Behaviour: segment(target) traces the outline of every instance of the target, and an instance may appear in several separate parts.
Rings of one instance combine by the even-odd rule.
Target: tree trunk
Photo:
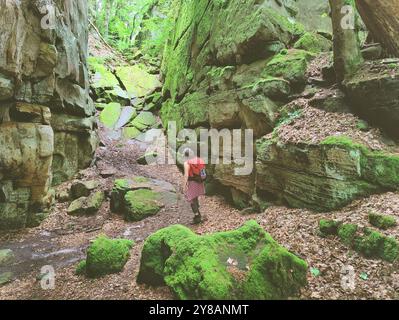
[[[334,40],[334,65],[337,77],[337,81],[340,83],[346,78],[354,73],[362,63],[363,59],[360,50],[359,40],[356,28],[356,10],[354,4],[354,0],[329,0],[332,13],[332,17]],[[346,12],[342,10],[347,6],[352,6],[351,12]]]
[[[372,34],[375,40],[378,40],[392,55],[399,56],[399,0],[356,0],[356,4],[359,12],[364,22],[369,30]]]

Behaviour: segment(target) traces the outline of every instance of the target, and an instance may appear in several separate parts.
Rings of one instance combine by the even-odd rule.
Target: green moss
[[[144,112],[140,112],[138,116],[133,119],[129,126],[134,127],[141,131],[145,130],[152,126],[156,124],[157,121],[155,116],[150,112],[146,111],[142,111]]]
[[[83,260],[79,262],[76,268],[75,273],[77,275],[82,275],[86,274],[86,260]]]
[[[344,244],[348,246],[352,246],[354,240],[357,232],[358,230],[358,226],[355,224],[343,224],[345,225],[340,226],[338,230],[338,235],[340,239]]]
[[[95,88],[101,88],[105,89],[106,88],[113,89],[114,87],[119,85],[119,83],[115,76],[109,71],[105,65],[106,61],[102,58],[96,57],[89,57],[88,62],[89,68],[94,75],[91,85]]]
[[[344,136],[331,136],[322,141],[320,145],[334,146],[338,146],[352,151],[356,150],[360,151],[361,155],[360,159],[361,173],[363,179],[370,183],[376,184],[384,188],[397,189],[399,188],[399,155],[391,154],[381,151],[373,151],[361,144],[353,142],[351,138]]]
[[[281,77],[288,81],[294,85],[300,85],[304,84],[305,80],[305,76],[308,64],[313,57],[314,57],[312,53],[302,50],[291,49],[293,50],[282,50],[279,54],[274,56],[267,64],[262,74],[263,77],[271,76],[276,77]]]
[[[389,262],[393,262],[398,258],[399,252],[399,246],[398,242],[395,238],[391,237],[386,237],[384,243],[382,255],[382,259],[383,259]]]
[[[398,224],[397,223],[395,218],[391,216],[378,214],[373,212],[370,212],[368,216],[368,217],[370,224],[380,229],[385,230],[396,226]]]
[[[134,244],[134,241],[123,239],[110,239],[103,235],[99,235],[89,247],[87,251],[86,268],[86,275],[89,277],[97,277],[122,271],[124,266],[130,257],[130,250]],[[80,263],[80,270],[83,270],[84,263]]]
[[[305,50],[312,53],[317,53],[329,51],[332,49],[332,43],[331,41],[316,33],[311,32],[307,32],[295,43],[294,48],[296,49],[300,49]]]
[[[125,202],[125,218],[129,221],[139,221],[149,216],[154,215],[160,211],[161,207],[159,200],[159,194],[151,190],[145,189],[136,190],[127,192],[124,198]]]
[[[142,253],[138,282],[154,285],[167,284],[180,299],[283,299],[297,294],[300,288],[306,284],[306,278],[307,266],[306,262],[298,258],[279,245],[254,221],[248,221],[244,226],[236,230],[217,233],[210,235],[198,236],[186,227],[178,225],[159,230],[146,240]],[[232,273],[228,260],[237,261],[233,268],[237,271]],[[240,273],[244,276],[238,279],[232,275]]]
[[[138,137],[138,136],[143,133],[135,127],[124,127],[122,131],[122,134],[125,139],[134,139]]]
[[[339,228],[340,224],[338,221],[322,219],[319,222],[319,230],[322,236],[335,235],[337,235],[338,231],[338,226]]]
[[[131,98],[138,97],[143,97],[148,94],[161,85],[156,75],[152,75],[147,72],[146,71],[143,66],[135,65],[134,66],[120,67],[116,69],[116,74],[122,82],[128,93]]]
[[[121,114],[121,105],[118,103],[110,103],[105,106],[105,107],[101,113],[99,118],[102,123],[108,128],[113,128],[119,119],[119,118]]]
[[[365,256],[369,258],[379,258],[383,256],[383,252],[385,236],[380,233],[369,229],[364,229],[364,235],[356,238],[354,246],[355,250],[359,252]]]

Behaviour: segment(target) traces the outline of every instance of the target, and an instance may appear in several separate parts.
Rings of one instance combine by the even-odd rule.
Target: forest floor
[[[321,238],[318,234],[318,221],[323,218],[356,223],[361,227],[369,226],[368,213],[374,211],[399,217],[399,192],[376,195],[356,201],[339,211],[322,213],[317,213],[307,210],[273,206],[259,214],[243,215],[221,196],[207,196],[201,199],[201,211],[207,218],[201,225],[191,225],[193,215],[181,192],[182,174],[175,165],[140,166],[136,160],[143,155],[147,146],[136,141],[111,139],[108,131],[99,122],[99,134],[103,145],[97,149],[94,165],[76,175],[76,179],[81,181],[100,180],[101,188],[109,194],[115,179],[142,176],[165,181],[173,185],[178,195],[176,204],[165,208],[155,216],[147,218],[139,222],[127,222],[119,215],[111,213],[109,196],[96,215],[87,217],[75,217],[67,214],[68,203],[56,203],[49,216],[39,227],[11,233],[0,233],[0,249],[11,248],[16,256],[16,263],[11,270],[1,270],[14,272],[13,282],[0,287],[0,299],[174,299],[173,293],[166,287],[155,288],[135,283],[139,271],[141,251],[146,238],[158,229],[175,224],[186,225],[199,235],[233,229],[242,226],[246,220],[254,219],[276,240],[293,253],[306,260],[309,265],[308,284],[301,292],[299,299],[399,299],[399,262],[391,263],[379,260],[367,259],[346,247],[335,237]],[[372,130],[367,134],[358,135],[356,119],[350,114],[327,113],[308,107],[306,102],[304,116],[294,126],[286,125],[280,128],[282,137],[293,141],[299,137],[304,140],[314,139],[318,141],[331,134],[332,129],[358,139],[373,149],[380,149],[380,134]],[[100,234],[105,234],[111,238],[120,237],[134,240],[135,244],[131,250],[131,256],[121,273],[110,275],[97,279],[90,279],[75,274],[76,264],[85,257],[87,245]],[[55,270],[55,289],[43,290],[39,278],[41,267],[51,265]],[[355,287],[352,291],[342,285],[345,278],[345,271],[353,266]],[[382,233],[399,238],[399,226]],[[102,170],[115,171],[114,175],[107,178],[101,176]],[[58,191],[68,189],[73,182],[68,182],[58,187]],[[310,119],[326,119],[317,124]]]
[[[114,179],[140,175],[166,181],[172,184],[180,195],[176,207],[166,208],[157,215],[135,223],[126,222],[119,216],[110,212],[108,199],[94,217],[73,217],[66,214],[67,203],[57,203],[47,220],[38,228],[0,235],[0,248],[13,248],[19,262],[14,269],[15,281],[0,288],[0,299],[173,299],[173,295],[167,287],[154,288],[137,284],[136,279],[139,268],[141,250],[146,237],[160,228],[179,223],[188,226],[196,233],[203,234],[237,228],[250,218],[258,221],[275,239],[294,253],[306,260],[311,268],[320,272],[308,272],[308,286],[302,289],[300,299],[399,299],[399,272],[398,263],[394,264],[378,260],[367,259],[348,249],[335,238],[321,238],[317,233],[320,218],[335,218],[345,222],[354,222],[362,226],[368,226],[367,214],[371,210],[399,216],[399,193],[387,193],[356,201],[342,210],[330,213],[316,213],[306,210],[274,206],[260,214],[242,215],[221,197],[216,196],[201,198],[202,211],[207,217],[205,222],[197,226],[191,225],[192,213],[180,194],[182,175],[175,165],[140,166],[136,163],[136,159],[143,154],[144,147],[138,143],[115,141],[106,138],[99,125],[104,145],[98,149],[95,165],[79,174],[78,179],[83,180],[99,179],[104,190],[111,190]],[[111,237],[122,237],[134,240],[136,244],[131,251],[131,257],[121,273],[106,276],[99,279],[88,279],[83,276],[75,275],[75,268],[79,260],[83,259],[88,245],[98,234],[105,234]],[[43,265],[51,265],[55,268],[56,276],[55,288],[50,290],[42,290],[38,276]],[[355,290],[345,290],[341,283],[343,279],[343,269],[352,266],[355,272]],[[115,176],[103,179],[99,173],[105,167],[116,170]],[[399,237],[399,227],[390,230],[390,234]],[[61,185],[59,189],[67,189],[71,182]]]

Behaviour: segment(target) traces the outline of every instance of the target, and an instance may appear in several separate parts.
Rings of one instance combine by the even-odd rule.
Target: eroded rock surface
[[[49,1],[49,5],[55,9],[55,16],[46,16],[41,13],[43,4],[39,1],[22,1],[0,1],[0,157],[0,229],[12,229],[25,227],[27,223],[48,208],[52,198],[48,191],[52,184],[58,184],[69,179],[79,170],[89,165],[97,145],[94,118],[94,106],[88,94],[88,74],[86,65],[87,51],[87,2],[75,2],[71,5],[64,1]]]

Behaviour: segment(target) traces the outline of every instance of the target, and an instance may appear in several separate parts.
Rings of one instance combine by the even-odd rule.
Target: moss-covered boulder
[[[131,221],[136,221],[141,220],[149,216],[157,214],[163,207],[176,205],[177,197],[174,187],[170,184],[164,181],[157,180],[144,177],[137,176],[126,179],[119,179],[115,180],[113,188],[111,192],[111,211],[116,213],[123,214],[126,220]]]
[[[3,249],[1,250],[0,251],[0,267],[1,267],[12,264],[14,262],[15,258],[13,251],[9,249]]]
[[[102,191],[98,191],[93,193],[87,197],[81,197],[73,201],[69,206],[66,212],[70,215],[91,215],[97,213],[97,212],[100,208],[105,198],[104,192]]]
[[[104,59],[95,57],[89,57],[88,60],[89,68],[93,76],[92,77],[91,86],[95,89],[96,93],[101,92],[98,90],[112,89],[120,84],[114,74],[106,67]]]
[[[273,138],[269,136],[257,141],[256,188],[273,194],[278,198],[294,207],[306,207],[317,211],[332,210],[345,206],[355,199],[388,190],[399,190],[399,155],[381,151],[374,151],[361,144],[357,143],[345,136],[331,136],[318,143],[293,143],[280,141],[278,137]]]
[[[128,126],[133,127],[141,131],[145,130],[152,126],[156,124],[157,120],[155,116],[150,112],[146,111],[143,111],[138,114],[138,116],[133,119]]]
[[[141,135],[142,133],[141,131],[134,127],[124,127],[122,130],[122,132],[123,138],[128,139],[134,139]]]
[[[396,58],[392,60],[379,60],[365,63],[355,74],[344,82],[344,87],[348,98],[353,108],[363,117],[372,123],[384,129],[395,137],[399,137],[399,128],[398,124],[399,118],[399,64]]]
[[[328,229],[332,232],[329,234],[338,236],[342,243],[348,247],[358,252],[368,258],[372,258],[381,259],[390,262],[394,262],[399,256],[399,242],[393,237],[386,236],[380,232],[367,228],[360,229],[357,224],[343,224],[337,221],[331,220],[320,220],[319,229],[322,234],[324,226],[334,226],[338,225],[338,228]]]
[[[380,229],[385,230],[397,226],[397,222],[395,218],[396,217],[381,214],[373,212],[370,212],[368,216],[368,217],[370,224]]]
[[[101,112],[99,118],[102,124],[106,127],[110,129],[114,128],[121,114],[122,108],[121,104],[116,102],[112,102],[108,104],[107,104]]]
[[[263,72],[263,76],[268,76],[279,77],[283,78],[291,83],[292,85],[297,86],[304,85],[306,77],[306,73],[308,65],[312,58],[314,57],[312,53],[302,50],[292,49],[290,50],[282,50],[279,54],[274,56],[267,64]]]
[[[98,236],[87,249],[87,258],[79,263],[76,270],[76,274],[84,274],[92,278],[103,276],[109,274],[117,273],[122,271],[130,256],[130,249],[134,246],[134,241],[123,239],[110,239],[103,235]]]
[[[89,181],[77,181],[72,183],[69,194],[71,199],[76,199],[81,197],[85,197],[89,196],[92,191],[99,187],[100,183],[96,180],[91,180]]]
[[[338,231],[338,226],[339,228],[340,224],[338,221],[322,219],[319,222],[319,230],[321,235],[324,236],[332,235],[336,235]]]
[[[313,53],[318,53],[322,52],[331,51],[332,49],[332,41],[327,39],[321,35],[316,33],[311,32],[307,32],[295,43],[294,48],[304,50]]]
[[[189,229],[180,225],[176,225],[157,231],[146,240],[142,253],[138,282],[153,285],[160,285],[167,284],[179,299],[284,299],[296,295],[306,283],[307,266],[306,262],[289,252],[279,244],[254,221],[249,221],[242,227],[233,231],[223,232],[202,236],[196,235]]]
[[[126,220],[131,221],[139,221],[149,216],[157,214],[163,206],[160,200],[160,195],[156,192],[146,189],[140,189],[136,190],[127,192],[124,198],[125,204],[125,216]]]
[[[12,281],[13,277],[14,276],[12,272],[2,272],[4,273],[0,273],[0,287],[9,283]]]
[[[161,83],[156,75],[149,74],[143,67],[138,65],[122,67],[116,68],[116,74],[123,84],[129,94],[130,98],[143,97],[161,87]]]

